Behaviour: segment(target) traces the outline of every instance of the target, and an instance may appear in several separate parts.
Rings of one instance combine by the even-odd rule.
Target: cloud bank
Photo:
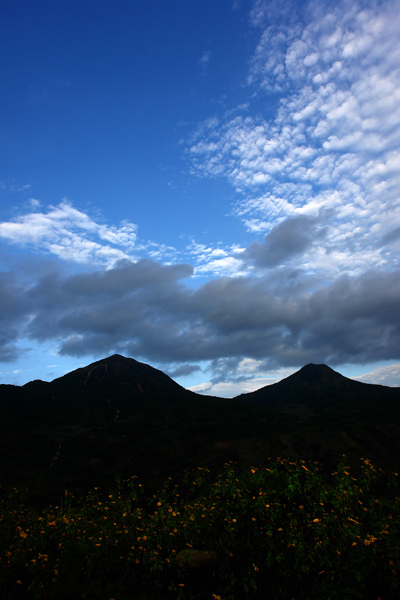
[[[40,343],[57,342],[60,354],[72,356],[102,356],[115,352],[166,364],[211,361],[216,375],[233,371],[244,357],[261,360],[265,368],[301,365],[311,362],[324,362],[335,365],[351,362],[361,363],[400,358],[400,333],[399,314],[400,282],[399,271],[385,272],[369,272],[353,277],[345,275],[328,284],[313,289],[315,282],[312,278],[307,282],[289,269],[278,277],[223,277],[212,280],[194,289],[184,282],[192,277],[193,269],[190,265],[163,265],[148,258],[134,263],[124,260],[109,269],[67,276],[55,273],[47,275],[27,288],[9,273],[0,273],[2,309],[1,332],[2,360],[13,360],[21,337]]]

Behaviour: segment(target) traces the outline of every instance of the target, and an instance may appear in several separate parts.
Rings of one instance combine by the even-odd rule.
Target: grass
[[[368,460],[362,459],[356,476],[348,467],[344,456],[334,473],[325,474],[318,463],[271,458],[266,467],[239,471],[235,463],[228,463],[216,474],[202,467],[186,473],[178,480],[169,479],[157,493],[149,495],[135,477],[118,481],[108,493],[96,488],[81,498],[75,498],[67,489],[57,506],[35,507],[30,504],[28,491],[2,489],[0,505],[0,596],[10,600],[33,599],[153,600],[164,599],[231,600],[253,598],[279,600],[351,600],[355,599],[390,600],[400,597],[400,502],[397,476],[375,468]],[[212,569],[196,571],[179,567],[175,559],[178,553],[187,548],[217,552],[218,562]]]

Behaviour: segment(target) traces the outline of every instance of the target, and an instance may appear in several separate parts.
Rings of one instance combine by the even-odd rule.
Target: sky
[[[348,377],[389,386],[400,386],[400,4],[395,0],[253,0],[147,0],[141,3],[124,0],[2,0],[0,7],[1,80],[0,95],[0,382],[21,385],[35,379],[49,380],[117,352],[159,368],[187,388],[204,394],[232,397],[282,379],[309,363],[324,363]]]

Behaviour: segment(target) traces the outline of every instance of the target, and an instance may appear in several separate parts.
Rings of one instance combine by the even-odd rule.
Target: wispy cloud
[[[211,52],[209,51],[204,51],[204,52],[199,60],[199,64],[203,66],[208,64],[210,62],[211,56]]]
[[[201,57],[198,62],[202,70],[204,73],[209,64],[211,60],[211,51],[207,50],[205,51],[204,51]]]
[[[12,193],[25,192],[26,192],[31,188],[31,184],[25,184],[19,183],[15,181],[0,181],[0,191],[4,191]]]

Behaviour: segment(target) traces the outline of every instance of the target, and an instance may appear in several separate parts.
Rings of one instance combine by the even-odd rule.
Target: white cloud
[[[12,193],[25,192],[26,192],[31,188],[31,184],[22,184],[12,180],[8,181],[0,181],[0,191],[4,191]]]
[[[201,276],[240,276],[245,274],[249,271],[243,264],[242,260],[236,257],[240,253],[240,249],[236,246],[222,247],[221,243],[214,247],[193,241],[184,249],[189,256],[191,261],[195,262],[194,275],[198,277]]]
[[[294,369],[283,368],[265,371],[262,367],[265,365],[264,361],[259,361],[252,359],[244,359],[237,365],[237,374],[240,376],[247,376],[247,378],[242,380],[238,379],[234,379],[230,381],[225,381],[215,382],[209,381],[188,388],[194,392],[207,395],[229,398],[235,397],[241,394],[249,393],[278,382],[294,373]]]
[[[227,276],[225,275],[238,276],[243,274],[247,271],[243,267],[242,261],[231,256],[226,256],[226,257],[207,261],[195,267],[194,275],[211,274],[215,276]]]
[[[249,82],[259,97],[281,97],[272,113],[250,117],[248,108],[220,119],[213,117],[198,127],[189,144],[189,154],[194,170],[201,176],[226,177],[243,197],[234,210],[249,231],[266,233],[283,220],[297,214],[315,214],[325,209],[326,236],[321,244],[329,260],[319,261],[318,268],[351,272],[384,264],[388,267],[397,263],[397,255],[385,250],[384,257],[376,241],[400,223],[398,196],[400,175],[400,12],[397,4],[389,0],[380,4],[340,2],[322,9],[310,1],[299,16],[291,1],[286,8],[257,0],[251,14],[253,25],[263,29],[250,66]]]
[[[62,259],[80,263],[84,263],[112,265],[118,260],[131,257],[131,252],[135,246],[137,226],[125,221],[118,227],[110,227],[98,223],[81,211],[74,208],[70,202],[64,200],[57,206],[50,206],[47,211],[39,211],[39,204],[35,202],[31,203],[31,208],[37,211],[17,217],[11,221],[0,223],[0,237],[14,244],[29,246],[35,250],[48,252]]]
[[[117,261],[125,259],[135,261],[142,257],[146,256],[168,264],[173,264],[187,256],[195,265],[195,275],[203,277],[216,276],[236,276],[244,274],[246,270],[242,262],[235,256],[238,250],[236,246],[223,247],[219,242],[214,246],[208,246],[193,241],[180,252],[174,247],[152,241],[139,239],[136,225],[128,221],[123,221],[117,226],[112,226],[99,222],[74,206],[68,200],[63,200],[59,205],[43,208],[39,201],[31,199],[27,212],[9,221],[0,222],[0,240],[23,247],[37,253],[47,253],[65,261],[89,265],[102,265],[110,269]]]
[[[209,63],[211,59],[211,52],[209,51],[204,51],[200,59],[199,58],[199,63],[203,68],[207,66]]]
[[[235,381],[220,382],[218,383],[206,382],[190,387],[190,390],[196,393],[225,398],[232,398],[241,394],[255,391],[270,382],[260,379],[262,380],[244,381],[239,382]]]
[[[400,387],[400,364],[395,364],[378,368],[370,372],[359,376],[353,377],[355,379],[362,382],[367,383],[392,387]]]

